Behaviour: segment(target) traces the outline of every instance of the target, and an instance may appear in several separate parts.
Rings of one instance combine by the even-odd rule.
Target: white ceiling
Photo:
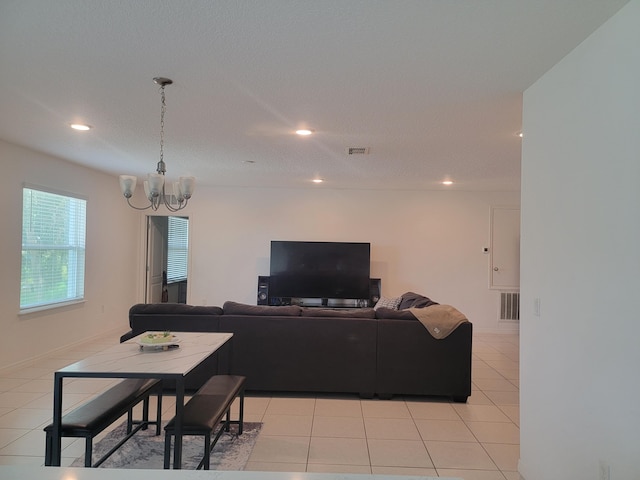
[[[440,189],[439,181],[449,177],[456,182],[452,188],[466,190],[519,190],[520,169],[522,92],[625,4],[625,0],[85,0],[0,0],[0,138],[112,173],[142,174],[154,170],[159,157],[160,93],[151,78],[164,75],[175,82],[166,88],[165,157],[169,177],[192,173],[200,185],[223,186],[307,187],[316,175],[325,179],[323,188]],[[95,128],[81,134],[68,128],[70,122],[86,122]],[[347,156],[346,147],[370,147],[370,155]],[[291,133],[302,125],[316,130],[312,137],[302,138]]]

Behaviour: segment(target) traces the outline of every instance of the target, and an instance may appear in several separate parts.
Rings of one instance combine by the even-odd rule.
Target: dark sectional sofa
[[[121,337],[121,342],[150,330],[230,332],[234,334],[231,345],[208,363],[200,366],[187,380],[187,390],[195,390],[214,373],[230,373],[247,376],[246,388],[250,391],[355,393],[365,398],[373,397],[390,398],[394,395],[430,395],[451,397],[454,401],[465,402],[471,393],[471,365],[472,323],[462,323],[446,338],[437,341],[407,309],[409,305],[425,306],[425,298],[408,292],[403,309],[394,310],[388,308],[330,309],[293,306],[258,306],[226,302],[222,308],[176,304],[138,304],[130,308],[129,317],[131,330]]]

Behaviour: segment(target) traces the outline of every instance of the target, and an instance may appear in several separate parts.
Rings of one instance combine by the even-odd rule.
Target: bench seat
[[[127,414],[127,436],[93,465],[97,467],[102,463],[118,448],[140,429],[146,429],[149,424],[156,426],[156,435],[160,435],[161,417],[161,394],[162,390],[161,381],[156,379],[125,379],[116,385],[63,416],[61,423],[61,437],[80,437],[85,438],[85,467],[92,467],[92,442],[93,438],[119,419],[122,415]],[[51,465],[52,459],[53,424],[49,424],[44,430],[46,434],[45,466]],[[158,396],[156,421],[149,421],[149,396],[154,393]],[[142,401],[143,403],[143,413],[142,420],[137,421],[133,419],[133,408]]]
[[[184,406],[183,417],[183,435],[193,435],[204,436],[204,456],[198,467],[208,470],[210,466],[210,457],[211,451],[224,431],[230,431],[230,424],[238,424],[238,435],[242,435],[243,427],[244,405],[244,391],[245,377],[236,375],[217,375],[210,378],[189,400]],[[170,467],[171,440],[175,433],[175,416],[165,427],[165,443],[164,466],[165,470]],[[236,397],[240,398],[238,420],[231,420],[230,409]],[[211,435],[219,427],[212,441]]]

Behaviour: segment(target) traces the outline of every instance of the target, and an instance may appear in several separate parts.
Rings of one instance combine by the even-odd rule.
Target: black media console
[[[369,297],[361,299],[318,298],[284,297],[280,297],[270,296],[269,292],[270,276],[259,276],[257,290],[257,305],[264,305],[280,306],[289,305],[298,305],[308,307],[337,308],[358,308],[373,307],[377,302],[381,295],[381,279],[377,278],[369,278]]]

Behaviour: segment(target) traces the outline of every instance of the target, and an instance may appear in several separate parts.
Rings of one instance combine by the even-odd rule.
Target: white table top
[[[143,334],[72,364],[60,369],[56,373],[65,376],[77,376],[103,374],[121,374],[125,373],[142,374],[184,375],[194,368],[232,337],[232,333],[184,332],[176,332],[179,348],[165,350],[150,348],[141,349],[137,341]]]
[[[0,466],[0,479],[5,480],[108,480],[123,477],[129,480],[440,480],[444,477],[380,475],[356,474],[321,473],[279,472],[223,471],[162,470],[108,469],[103,469],[59,467],[45,467],[23,466]],[[452,476],[449,480],[456,480]]]

